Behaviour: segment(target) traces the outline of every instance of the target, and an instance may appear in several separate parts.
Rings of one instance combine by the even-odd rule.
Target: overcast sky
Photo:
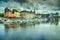
[[[60,0],[0,0],[0,9],[3,9],[1,10],[0,11],[4,11],[2,10],[6,7],[9,7],[11,9],[16,9],[20,11],[23,10],[32,10],[32,12],[35,8],[36,12],[42,13],[43,11],[43,13],[46,12],[59,11],[60,11]]]

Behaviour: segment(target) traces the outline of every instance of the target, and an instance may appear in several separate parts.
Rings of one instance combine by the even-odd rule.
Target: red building
[[[5,8],[5,13],[4,17],[11,18],[15,18],[14,14],[11,12],[12,11],[7,8]]]
[[[6,12],[4,16],[4,17],[11,18],[15,18],[15,16],[11,13],[13,12]]]

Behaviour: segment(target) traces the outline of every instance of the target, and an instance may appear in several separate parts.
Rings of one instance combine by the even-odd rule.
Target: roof
[[[35,13],[35,12],[23,10],[22,12],[21,10],[21,14],[23,12],[31,13]]]

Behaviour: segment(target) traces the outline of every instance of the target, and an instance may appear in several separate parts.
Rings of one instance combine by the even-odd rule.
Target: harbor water
[[[4,24],[0,23],[0,40],[60,40],[60,21],[56,22],[43,22],[35,24],[36,25],[27,26],[28,24],[26,25],[22,24],[25,26],[20,25],[19,23],[18,26],[19,24],[20,26],[13,28],[15,27],[11,28],[6,28]]]

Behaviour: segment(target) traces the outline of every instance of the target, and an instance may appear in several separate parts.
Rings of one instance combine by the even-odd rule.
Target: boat
[[[9,19],[3,19],[2,22],[4,24],[8,24],[12,21]]]

